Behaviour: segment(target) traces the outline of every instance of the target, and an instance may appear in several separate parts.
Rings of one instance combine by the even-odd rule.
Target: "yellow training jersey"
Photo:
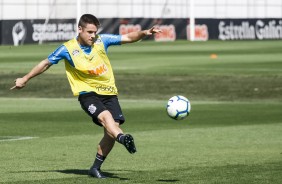
[[[77,96],[81,93],[90,92],[94,92],[98,94],[105,95],[117,95],[118,93],[115,83],[115,80],[110,62],[107,56],[104,44],[99,35],[96,40],[92,46],[90,54],[86,54],[81,48],[76,38],[73,39],[65,43],[64,44],[70,56],[73,63],[71,63],[67,60],[65,60],[65,65],[67,77],[74,95]]]

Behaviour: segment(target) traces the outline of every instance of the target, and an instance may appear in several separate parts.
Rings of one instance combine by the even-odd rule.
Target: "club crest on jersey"
[[[79,50],[73,50],[72,55],[75,56],[79,55]]]
[[[96,44],[100,44],[101,43],[101,39],[99,38],[97,39],[96,39],[94,43]]]

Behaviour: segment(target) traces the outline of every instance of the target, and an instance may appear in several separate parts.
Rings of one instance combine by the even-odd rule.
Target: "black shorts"
[[[112,115],[114,120],[120,124],[123,124],[125,121],[118,99],[116,95],[99,95],[93,92],[88,93],[79,95],[78,99],[80,102],[82,109],[90,116],[91,116],[94,123],[100,126],[102,126],[102,125],[98,120],[98,115],[105,110],[108,110]]]

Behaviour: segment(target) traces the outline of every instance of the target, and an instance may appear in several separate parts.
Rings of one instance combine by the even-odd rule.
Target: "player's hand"
[[[157,28],[153,27],[149,29],[148,29],[146,33],[146,35],[151,35],[156,33],[160,33],[163,31]]]
[[[25,86],[27,82],[27,81],[22,78],[17,78],[15,81],[15,86],[11,87],[10,90],[16,89],[20,89],[24,87],[25,87]]]

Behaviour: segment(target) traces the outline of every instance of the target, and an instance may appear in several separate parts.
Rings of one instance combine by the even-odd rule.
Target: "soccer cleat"
[[[100,169],[91,167],[89,171],[89,175],[93,177],[95,177],[100,179],[104,179],[108,178],[104,175],[103,174]]]
[[[126,134],[124,140],[124,144],[125,148],[129,151],[128,152],[132,154],[136,152],[137,151],[135,146],[133,137],[129,134]]]

